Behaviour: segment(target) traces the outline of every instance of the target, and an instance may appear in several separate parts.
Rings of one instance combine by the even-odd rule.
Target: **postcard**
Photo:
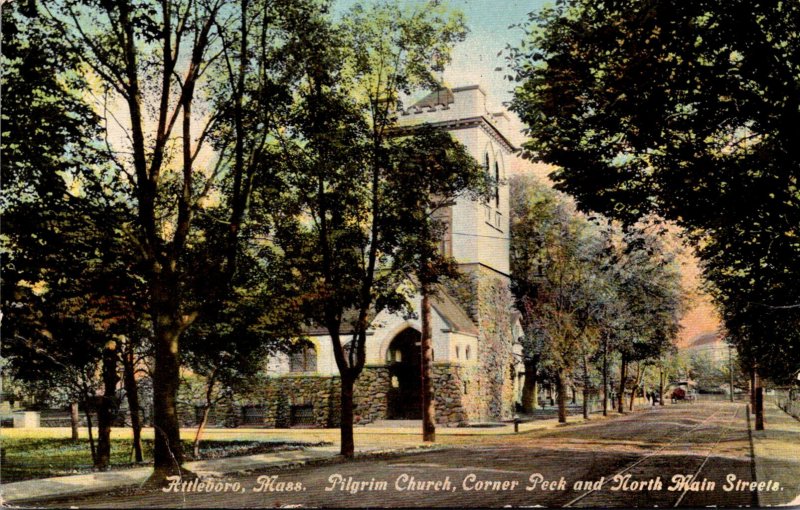
[[[18,508],[178,508],[745,507],[800,506],[800,268],[797,122],[800,110],[800,6],[793,4],[644,2],[441,0],[14,0],[2,2],[2,368],[0,502]]]

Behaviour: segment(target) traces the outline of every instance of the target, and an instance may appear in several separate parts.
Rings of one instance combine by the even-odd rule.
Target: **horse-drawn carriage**
[[[672,390],[671,397],[672,403],[676,403],[678,401],[682,401],[684,400],[692,402],[696,399],[696,393],[692,390],[688,390],[680,386]]]

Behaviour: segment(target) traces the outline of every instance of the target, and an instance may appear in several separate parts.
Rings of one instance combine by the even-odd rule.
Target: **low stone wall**
[[[340,423],[341,384],[339,377],[325,377],[305,375],[286,375],[288,376],[269,378],[261,395],[261,400],[264,404],[264,426],[280,428],[295,426],[337,427]],[[307,411],[300,414],[301,407]],[[302,417],[302,421],[297,420]]]
[[[294,426],[317,427],[338,427],[340,423],[341,387],[339,377],[325,377],[308,374],[297,374],[264,379],[257,391],[250,392],[246,399],[227,399],[217,403],[209,413],[208,427],[256,427],[285,428]],[[482,400],[480,366],[476,364],[433,363],[433,380],[437,423],[444,426],[463,426],[469,423],[483,420],[485,405]],[[388,406],[388,393],[391,387],[390,370],[383,366],[367,366],[356,382],[354,390],[354,421],[356,425],[363,425],[387,418]],[[187,427],[196,426],[198,415],[196,407],[186,402],[179,404],[179,413],[181,424]]]
[[[260,396],[265,405],[264,427],[285,427],[294,425],[291,420],[292,406],[311,406],[315,426],[326,427],[336,427],[340,425],[340,381],[338,377],[300,376],[286,376],[270,378]],[[481,419],[481,399],[479,369],[477,365],[462,365],[442,363],[433,365],[433,380],[437,423],[448,426],[462,426]],[[354,421],[356,425],[363,425],[387,418],[388,406],[388,393],[391,387],[390,370],[383,366],[366,366],[354,386]]]

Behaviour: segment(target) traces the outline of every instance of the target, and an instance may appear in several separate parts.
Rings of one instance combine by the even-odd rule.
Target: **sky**
[[[529,12],[538,10],[545,4],[545,0],[451,0],[451,6],[464,12],[470,32],[466,40],[454,48],[453,61],[444,74],[445,82],[453,86],[457,86],[477,83],[483,86],[486,91],[491,107],[498,108],[502,102],[510,100],[512,83],[503,78],[508,72],[503,55],[497,56],[508,44],[516,45],[522,40],[522,32],[520,28],[512,29],[510,25],[526,22]]]
[[[487,93],[487,105],[492,110],[499,109],[502,103],[511,99],[511,83],[502,77],[507,73],[504,57],[497,54],[509,44],[517,45],[522,37],[521,29],[509,29],[510,25],[526,22],[528,12],[540,10],[542,6],[553,3],[548,0],[449,0],[450,7],[464,13],[466,22],[470,32],[466,39],[454,48],[452,62],[445,71],[443,76],[445,84],[452,87],[475,84],[481,85]],[[343,12],[358,0],[337,0],[334,8],[335,12]]]

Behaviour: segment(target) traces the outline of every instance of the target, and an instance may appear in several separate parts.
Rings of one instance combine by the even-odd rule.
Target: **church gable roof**
[[[474,336],[478,335],[478,329],[460,305],[450,296],[444,290],[440,289],[431,299],[431,306],[448,325],[451,331]]]
[[[478,329],[460,305],[440,287],[431,298],[431,305],[433,309],[442,319],[447,325],[450,331],[474,336],[478,336]],[[344,313],[342,320],[340,335],[349,335],[353,333],[353,327],[352,325],[357,317],[356,310],[349,310]],[[310,336],[319,336],[328,335],[328,329],[321,325],[315,324],[306,327],[304,333]],[[371,322],[376,316],[374,310],[370,310],[368,316]],[[372,334],[369,330],[367,334]]]

